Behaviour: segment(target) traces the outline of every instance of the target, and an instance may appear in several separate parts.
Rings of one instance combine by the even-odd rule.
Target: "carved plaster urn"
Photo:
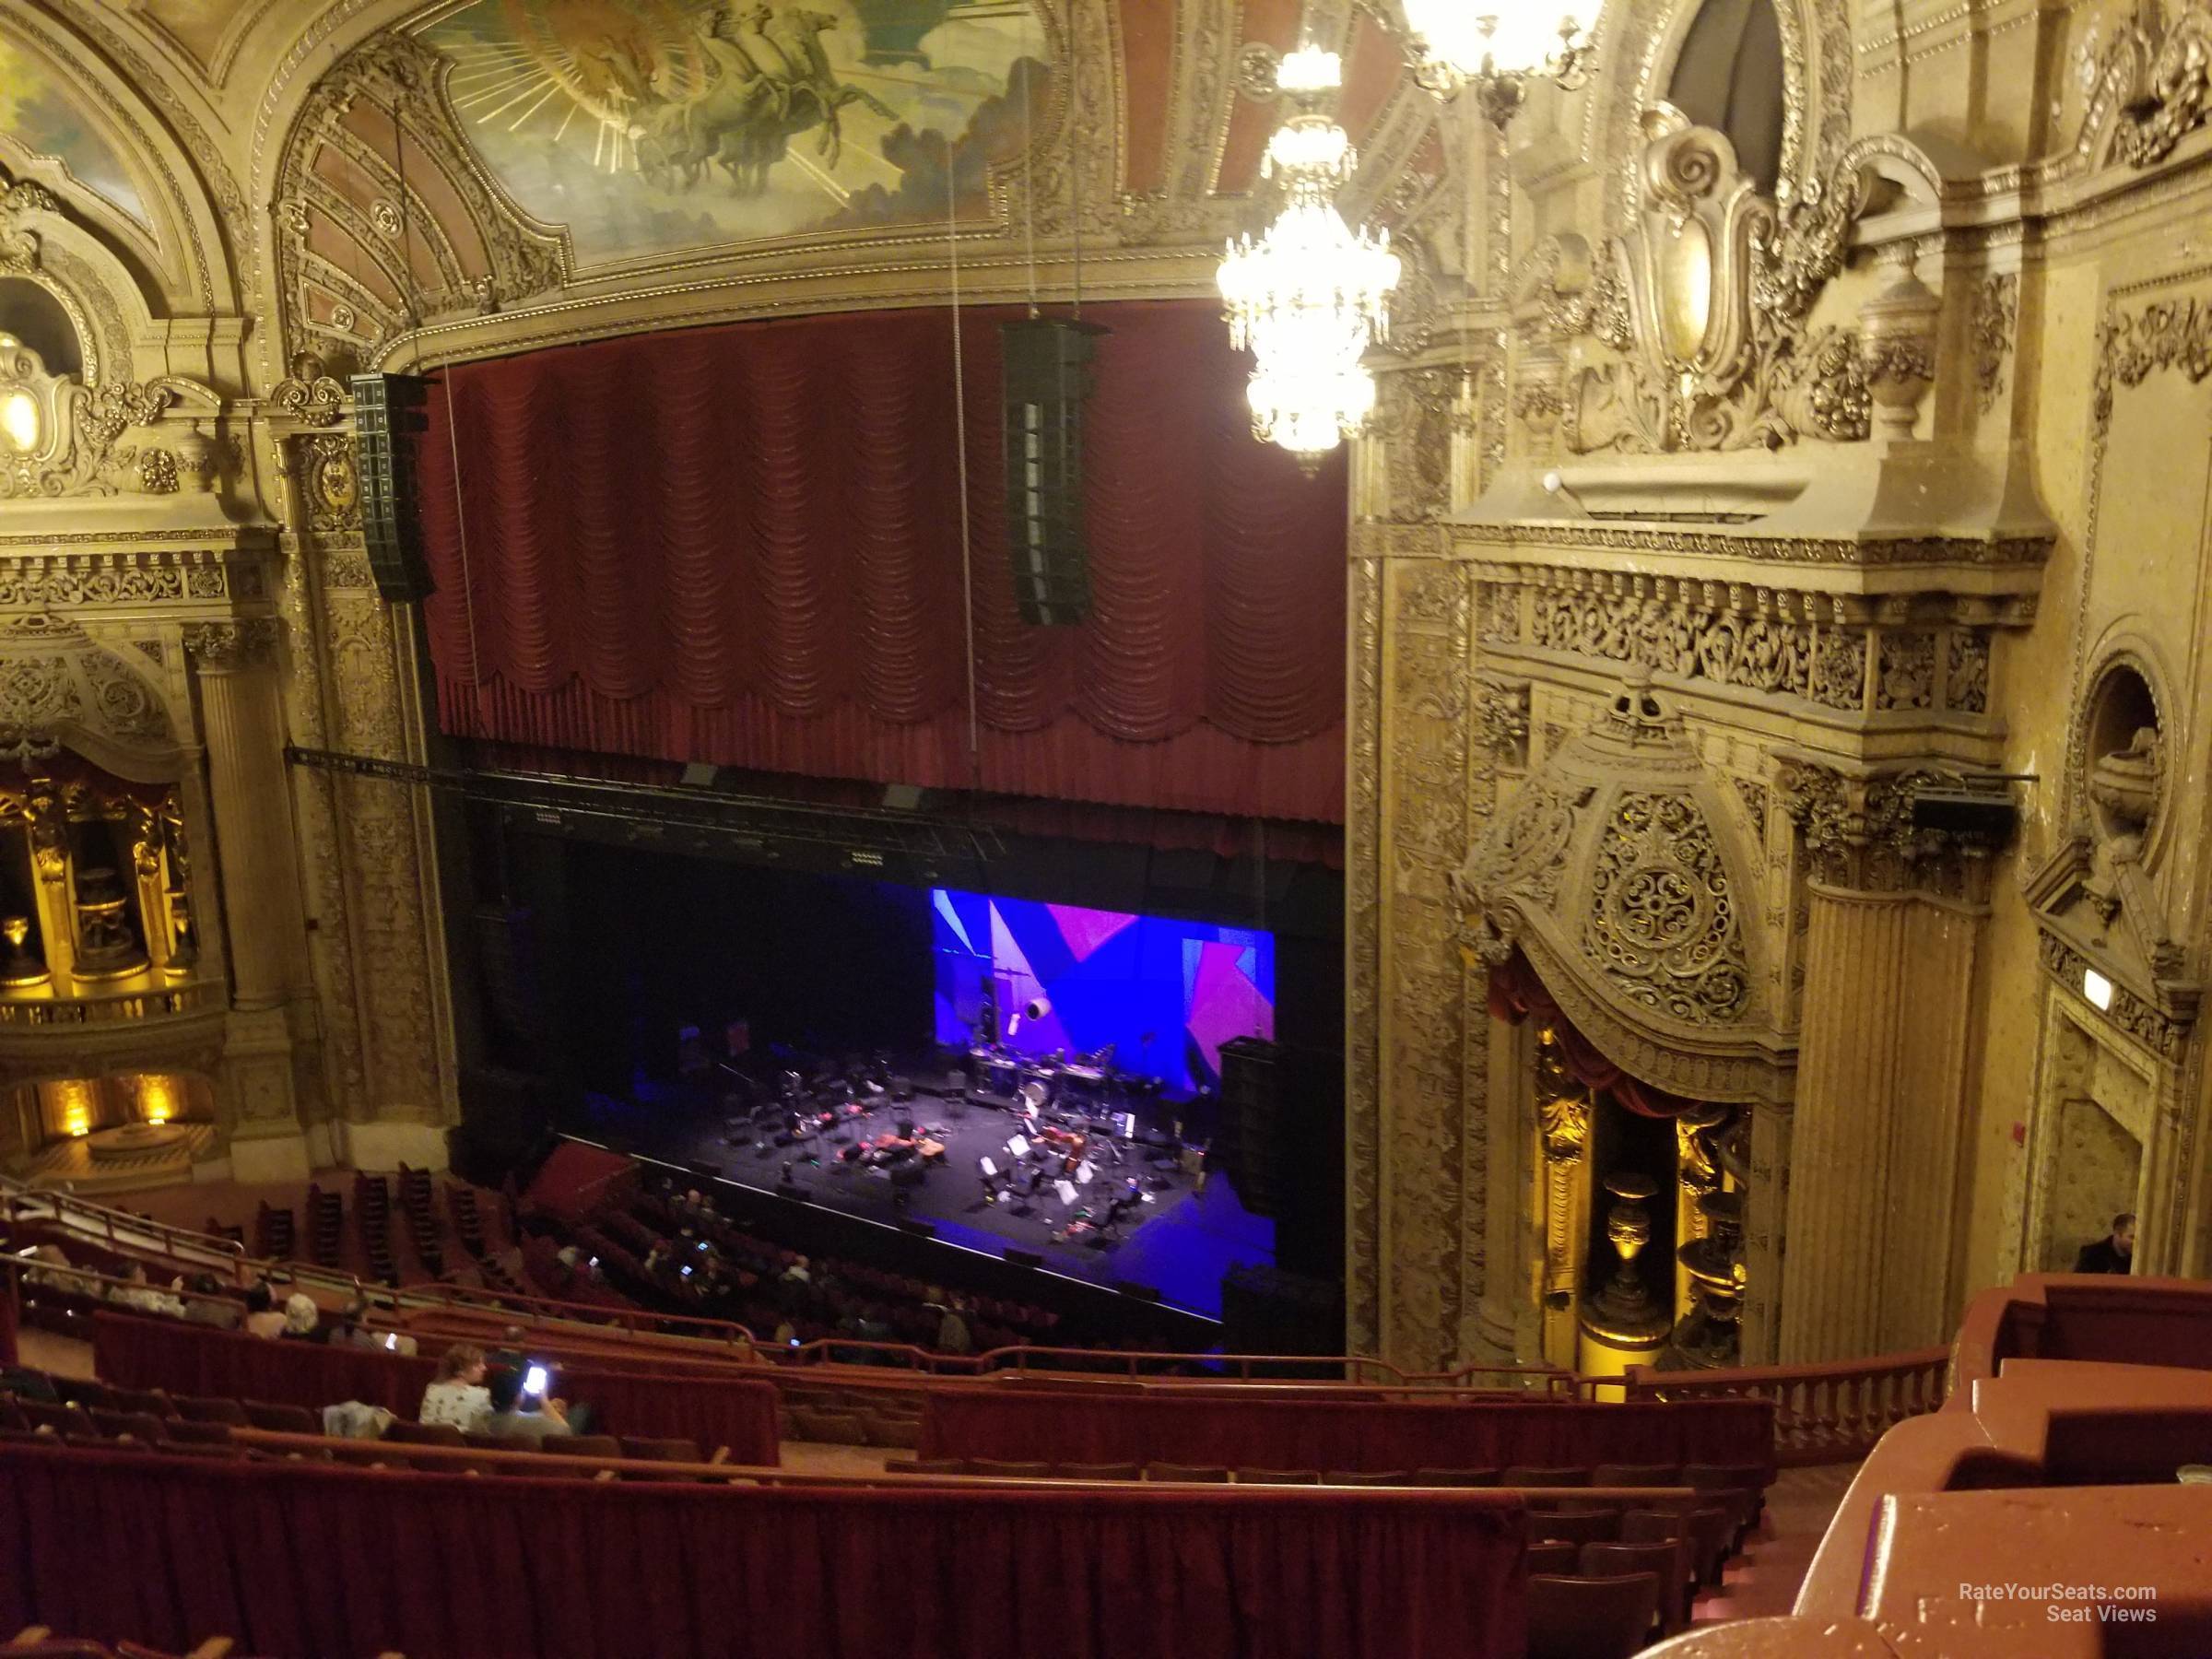
[[[1895,279],[1861,308],[1862,367],[1874,406],[1877,436],[1893,441],[1911,439],[1921,401],[1935,377],[1936,320],[1942,304],[1938,296],[1919,280],[1912,265],[1907,262]]]
[[[2161,767],[2159,735],[2155,726],[2136,729],[2128,747],[2099,757],[2091,766],[2088,782],[2090,797],[2109,814],[2117,828],[2140,835],[2152,818],[2159,799]]]

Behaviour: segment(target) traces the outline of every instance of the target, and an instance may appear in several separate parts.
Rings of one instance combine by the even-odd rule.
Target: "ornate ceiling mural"
[[[1048,121],[1053,80],[1045,22],[1026,0],[815,0],[814,5],[696,4],[682,0],[476,0],[430,22],[418,36],[453,65],[447,89],[467,135],[504,190],[534,218],[567,227],[579,266],[765,239],[980,217],[989,212],[989,173],[1017,159]]]
[[[140,224],[147,223],[147,210],[138,188],[114,144],[69,96],[60,77],[42,60],[6,36],[0,34],[0,130],[34,158],[56,159],[73,179]]]
[[[104,0],[107,6],[147,26],[183,52],[214,79],[219,81],[241,35],[257,20],[286,0]],[[312,10],[313,0],[295,7],[303,14]]]

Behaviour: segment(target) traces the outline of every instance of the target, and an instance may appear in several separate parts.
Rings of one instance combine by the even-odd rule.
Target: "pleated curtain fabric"
[[[1090,1394],[1055,1391],[936,1392],[926,1397],[919,1456],[1108,1463],[1149,1461],[1241,1468],[1391,1472],[1425,1467],[1590,1466],[1602,1463],[1762,1465],[1771,1479],[1775,1457],[1772,1402],[1750,1399],[1616,1404],[1561,1401],[1348,1402],[1338,1400],[1230,1400]]]
[[[394,1650],[415,1659],[1157,1659],[1175,1653],[1241,1659],[1518,1659],[1524,1647],[1524,1512],[1495,1494],[1406,1491],[1082,1492],[712,1488],[406,1474],[300,1464],[221,1465],[0,1444],[0,1623],[182,1650],[216,1632],[237,1638],[238,1652],[295,1659],[362,1659]]]
[[[1035,628],[1019,618],[1006,540],[999,326],[1014,310],[964,313],[971,579],[964,585],[951,318],[944,310],[878,312],[628,337],[451,369],[432,389],[417,461],[434,593],[425,605],[444,728],[454,735],[822,776],[1313,822],[1341,820],[1347,470],[1340,455],[1312,477],[1250,435],[1243,358],[1230,351],[1215,306],[1130,301],[1085,311],[1105,326],[1085,432],[1090,617],[1074,627]],[[970,763],[966,600],[971,599],[980,754]]]

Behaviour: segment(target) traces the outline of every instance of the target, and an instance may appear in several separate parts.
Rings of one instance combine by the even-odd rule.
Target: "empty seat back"
[[[1662,1585],[1656,1573],[1640,1572],[1615,1576],[1596,1577],[1536,1574],[1528,1579],[1526,1602],[1528,1621],[1527,1659],[1628,1659],[1642,1648],[1657,1610]]]
[[[294,1405],[250,1401],[239,1402],[251,1427],[267,1431],[319,1436],[323,1431],[319,1417],[305,1407]]]
[[[1665,1487],[1684,1484],[1680,1465],[1615,1464],[1597,1465],[1592,1472],[1590,1484],[1601,1487]]]
[[[400,1444],[460,1448],[467,1443],[461,1430],[453,1424],[421,1424],[396,1419],[387,1425],[382,1437],[385,1441]]]
[[[1680,1540],[1662,1540],[1643,1543],[1594,1542],[1582,1545],[1579,1566],[1584,1575],[1603,1577],[1642,1572],[1655,1573],[1662,1581],[1658,1621],[1662,1635],[1671,1633],[1687,1623],[1688,1616],[1688,1576],[1687,1554]]]

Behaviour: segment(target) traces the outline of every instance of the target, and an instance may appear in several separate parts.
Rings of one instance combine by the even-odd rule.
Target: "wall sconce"
[[[2082,991],[2086,999],[2100,1012],[2109,1012],[2113,1000],[2114,989],[2112,982],[2105,976],[2094,970],[2084,970]]]

